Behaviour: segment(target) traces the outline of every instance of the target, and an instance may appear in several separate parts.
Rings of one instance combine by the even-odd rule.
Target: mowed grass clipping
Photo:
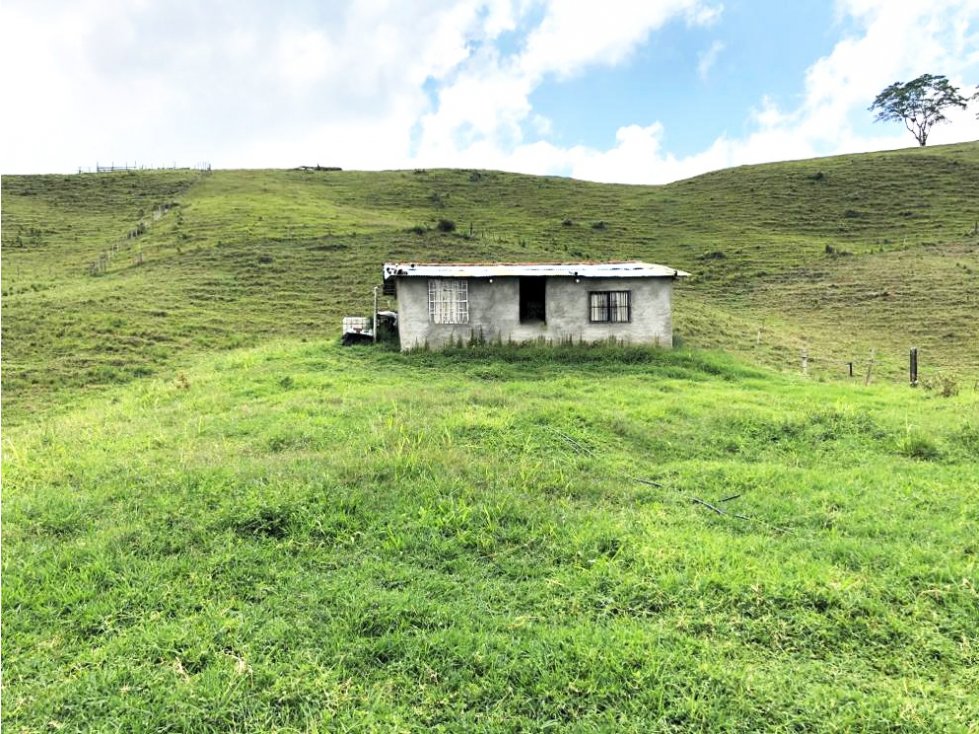
[[[283,342],[207,360],[196,368],[108,391],[75,411],[4,431],[3,708],[5,730],[14,731],[970,731],[979,719],[979,575],[979,398],[972,390],[950,398],[898,387],[815,384],[746,367],[716,353],[615,348],[482,348],[406,355],[321,342]]]

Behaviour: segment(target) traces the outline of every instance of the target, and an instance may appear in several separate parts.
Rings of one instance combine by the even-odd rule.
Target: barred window
[[[438,324],[469,324],[468,280],[461,279],[430,279],[428,282],[430,322]]]
[[[589,293],[590,313],[589,318],[591,322],[609,322],[618,323],[631,321],[631,291],[593,291]]]

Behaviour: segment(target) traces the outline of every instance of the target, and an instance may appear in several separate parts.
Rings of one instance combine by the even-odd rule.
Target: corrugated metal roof
[[[395,277],[436,277],[481,278],[513,276],[552,276],[598,278],[687,277],[689,273],[662,265],[633,261],[634,262],[578,263],[499,263],[494,264],[468,263],[385,263],[383,267],[384,280]]]

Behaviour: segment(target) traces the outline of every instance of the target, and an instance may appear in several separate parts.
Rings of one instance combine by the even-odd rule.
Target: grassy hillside
[[[10,731],[730,731],[969,731],[979,719],[977,691],[979,396],[972,390],[952,398],[896,386],[817,383],[748,368],[716,354],[615,348],[487,349],[413,355],[292,340],[207,359],[176,376],[109,390],[82,409],[5,431],[3,552],[3,728]]]
[[[617,186],[480,171],[333,172],[236,171],[4,177],[2,184],[3,508],[3,723],[5,731],[871,731],[970,731],[978,717],[979,391],[979,303],[979,143],[735,169],[661,187]],[[675,318],[680,349],[483,347],[433,354],[336,346],[340,317],[366,312],[384,260],[598,260],[630,258],[667,263],[696,274],[678,290]],[[906,348],[921,346],[924,379],[948,378],[942,391],[901,386]],[[811,356],[811,376],[796,375],[802,348]],[[861,379],[875,349],[874,385]],[[853,359],[859,378],[842,378]]]
[[[153,374],[172,374],[204,353],[284,336],[315,338],[336,335],[340,316],[367,311],[383,260],[561,260],[637,258],[674,265],[695,273],[677,294],[676,325],[679,338],[692,347],[724,349],[756,363],[794,371],[802,349],[809,349],[813,376],[839,378],[851,360],[861,373],[872,349],[878,379],[900,380],[908,346],[921,346],[923,376],[950,375],[967,385],[975,381],[979,334],[976,318],[979,269],[979,143],[739,168],[660,187],[607,185],[482,171],[419,171],[387,172],[217,171],[210,175],[173,171],[62,176],[6,176],[2,183],[3,399],[5,420],[20,421],[30,413],[64,405],[82,393]],[[452,234],[437,231],[440,218],[457,224]]]

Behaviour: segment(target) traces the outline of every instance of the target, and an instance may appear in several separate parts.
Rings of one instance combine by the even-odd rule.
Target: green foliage
[[[819,384],[748,367],[722,354],[598,345],[587,348],[483,345],[430,354],[339,348],[331,341],[281,342],[209,359],[187,370],[181,387],[169,376],[111,390],[60,416],[4,429],[3,725],[13,731],[384,731],[966,731],[979,716],[975,692],[976,534],[974,505],[979,397],[973,392],[943,400],[903,387]],[[747,518],[719,515],[691,497]]]
[[[944,75],[923,74],[917,78],[908,82],[895,82],[884,89],[875,99],[869,110],[877,112],[875,121],[902,121],[921,146],[925,146],[931,128],[936,124],[946,120],[945,111],[950,108],[965,108],[968,100],[960,94],[958,88],[950,84]]]
[[[977,460],[979,460],[979,425],[973,425],[969,423],[964,423],[960,429],[951,435],[951,442],[962,450],[967,457]]]
[[[899,443],[899,452],[907,458],[923,460],[936,460],[940,457],[941,453],[935,442],[912,426],[908,426]]]

